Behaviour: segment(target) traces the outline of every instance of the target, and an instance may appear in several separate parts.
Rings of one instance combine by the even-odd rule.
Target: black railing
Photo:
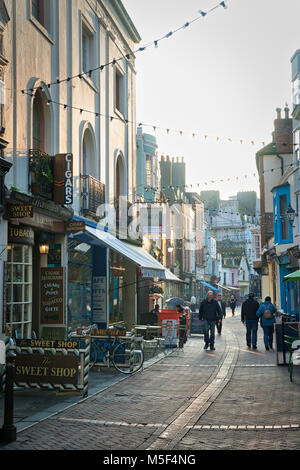
[[[97,215],[97,210],[99,206],[105,203],[105,184],[102,183],[95,178],[90,175],[81,175],[81,189],[82,205],[81,205],[83,213],[90,214],[94,216]]]

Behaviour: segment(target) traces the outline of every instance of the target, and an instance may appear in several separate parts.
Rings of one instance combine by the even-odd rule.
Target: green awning
[[[284,277],[283,282],[287,282],[300,281],[300,270],[298,270]]]

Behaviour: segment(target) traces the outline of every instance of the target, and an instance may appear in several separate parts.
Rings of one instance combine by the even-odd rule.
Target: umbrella
[[[181,298],[174,297],[169,299],[165,302],[168,303],[174,304],[177,305],[177,304],[184,305],[189,303],[185,301],[185,300]]]
[[[284,277],[283,282],[291,282],[295,281],[295,282],[300,280],[300,270],[298,270]]]

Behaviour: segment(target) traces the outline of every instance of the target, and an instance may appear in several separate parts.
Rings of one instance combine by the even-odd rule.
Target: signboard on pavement
[[[78,379],[78,358],[75,356],[70,356],[47,354],[42,355],[40,354],[17,354],[15,361],[15,371],[14,369],[15,376],[14,378],[16,382],[32,382],[45,383],[52,382],[56,384],[70,384],[77,385]]]

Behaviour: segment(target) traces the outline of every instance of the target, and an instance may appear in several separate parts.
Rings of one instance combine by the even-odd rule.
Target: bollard
[[[15,352],[11,351],[7,353],[6,366],[6,374],[5,391],[4,414],[4,423],[1,432],[1,437],[0,439],[2,442],[9,443],[16,441],[16,428],[13,423],[14,421],[14,398],[13,394],[14,372],[14,364]]]

